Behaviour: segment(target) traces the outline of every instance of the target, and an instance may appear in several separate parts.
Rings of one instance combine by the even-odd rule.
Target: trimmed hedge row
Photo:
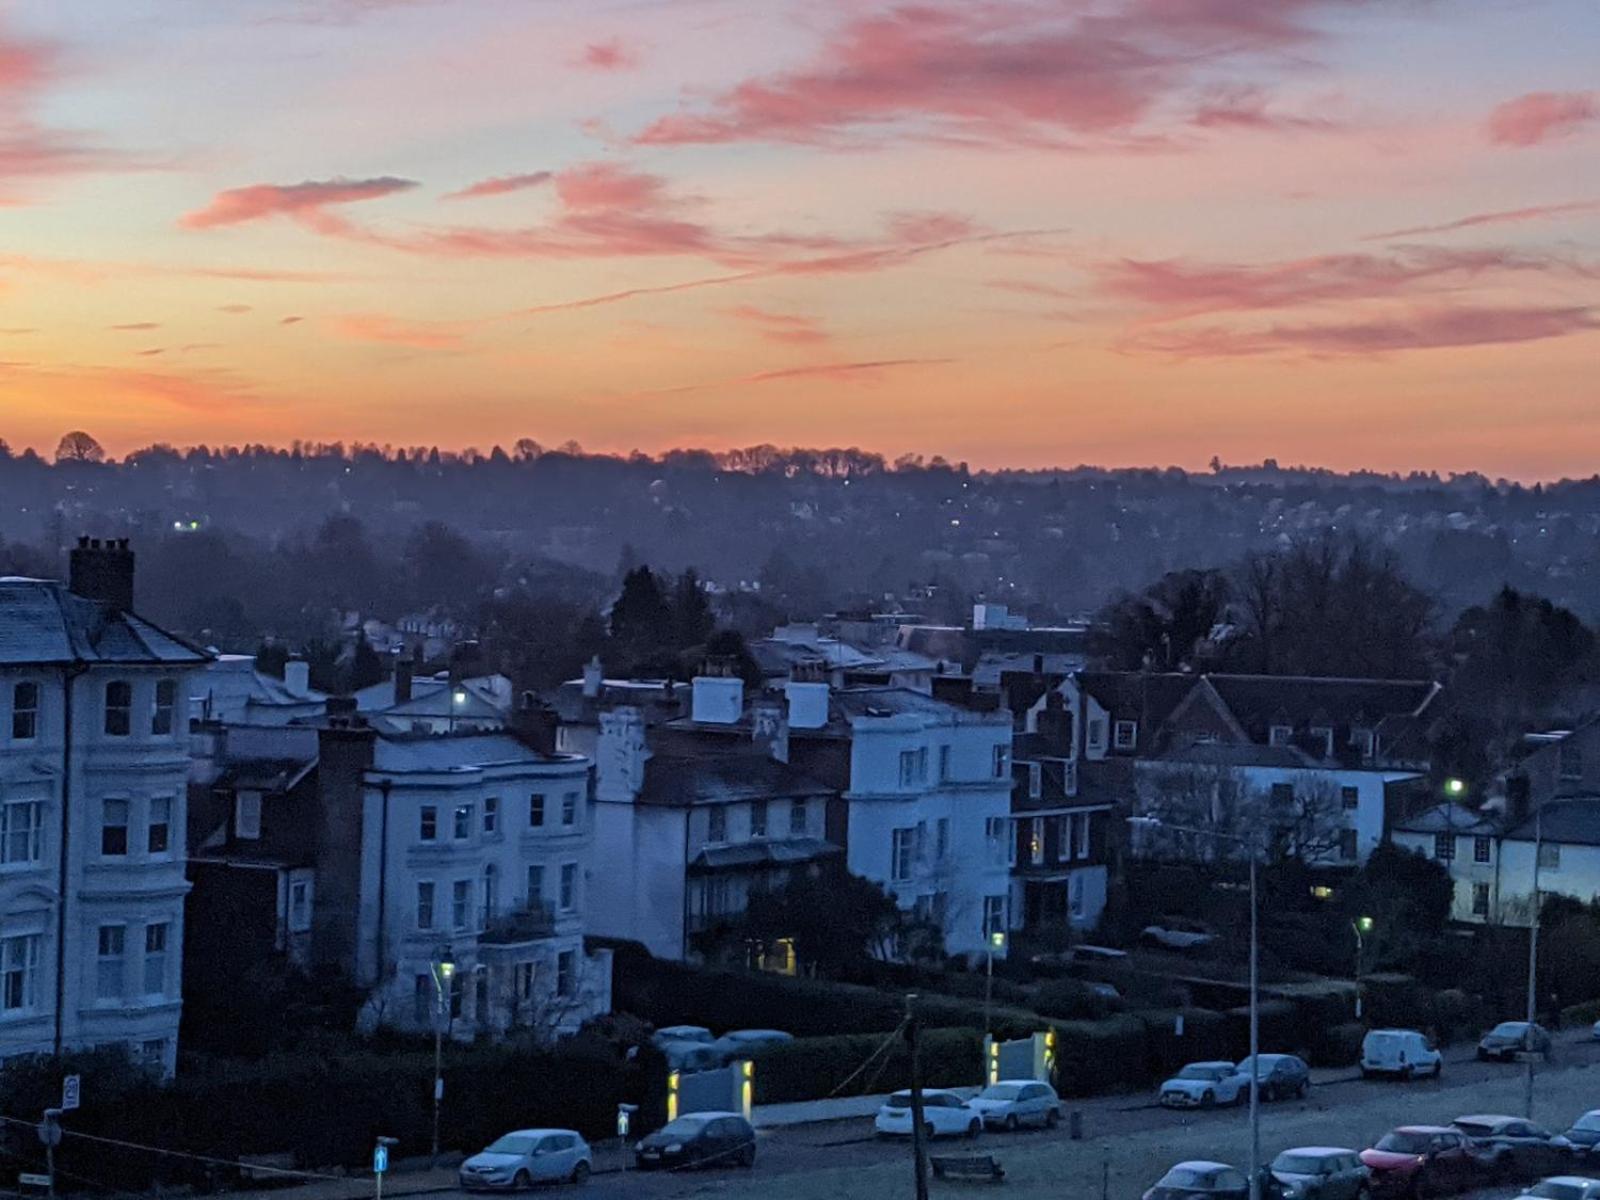
[[[828,1097],[879,1094],[910,1086],[910,1050],[904,1038],[890,1033],[800,1039],[761,1047],[753,1055],[756,1104],[811,1100]],[[971,1029],[925,1029],[920,1046],[922,1077],[929,1087],[973,1086],[982,1083],[984,1070],[981,1034]]]

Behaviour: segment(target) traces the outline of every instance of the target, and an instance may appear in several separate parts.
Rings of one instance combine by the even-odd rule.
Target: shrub
[[[1097,993],[1081,980],[1061,979],[1038,986],[1032,994],[1032,1008],[1042,1016],[1061,1019],[1099,1019],[1121,1010],[1122,1002]]]
[[[1359,1022],[1350,1021],[1330,1026],[1317,1031],[1309,1045],[1309,1061],[1312,1066],[1327,1067],[1347,1067],[1353,1065],[1359,1060],[1367,1026]]]
[[[1056,1035],[1056,1088],[1062,1095],[1083,1096],[1147,1085],[1152,1082],[1148,1064],[1146,1023],[1135,1015],[1118,1015],[1095,1021],[1068,1021],[1051,1023]]]
[[[1203,1009],[1186,1008],[1171,1011],[1149,1010],[1135,1014],[1146,1026],[1146,1053],[1144,1071],[1147,1082],[1156,1083],[1175,1074],[1178,1069],[1191,1062],[1240,1059],[1244,1053],[1244,1044],[1234,1045],[1229,1020],[1222,1014]],[[1183,1033],[1177,1034],[1176,1018],[1183,1017]]]
[[[760,1047],[753,1055],[756,1104],[763,1104],[822,1099],[838,1095],[867,1095],[897,1090],[910,1086],[910,1049],[902,1036],[892,1033],[885,1035],[851,1035],[802,1039]],[[983,1080],[982,1036],[978,1032],[964,1029],[924,1029],[920,1049],[922,1076],[927,1086],[971,1086]]]
[[[1259,1002],[1259,1042],[1262,1053],[1295,1053],[1303,1050],[1310,1040],[1309,1032],[1301,1023],[1299,1007],[1291,1001],[1276,999],[1264,999]],[[1226,1015],[1229,1025],[1232,1045],[1248,1045],[1249,1007],[1245,1005],[1229,1009]]]
[[[1560,1013],[1560,1017],[1562,1026],[1575,1026],[1591,1024],[1600,1019],[1600,1000],[1592,1000],[1562,1009]]]

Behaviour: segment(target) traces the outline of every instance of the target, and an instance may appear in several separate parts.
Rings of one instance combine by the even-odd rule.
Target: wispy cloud
[[[1584,126],[1600,119],[1600,91],[1568,92],[1541,91],[1526,94],[1500,104],[1490,113],[1486,128],[1487,138],[1494,144],[1517,147],[1534,146],[1570,135]]]
[[[416,187],[415,181],[386,176],[359,180],[342,178],[285,185],[259,184],[221,191],[204,207],[186,214],[178,221],[182,228],[197,230],[246,223],[283,215],[322,233],[345,233],[350,226],[343,218],[327,211],[330,207],[379,198]]]
[[[218,306],[218,311],[224,313],[232,315],[241,315],[249,313],[253,311],[253,306],[245,303],[230,303]]]
[[[140,321],[138,322],[119,323],[108,326],[109,330],[120,331],[151,331],[161,328],[161,323],[152,321]]]
[[[460,190],[446,194],[442,199],[453,200],[477,198],[500,195],[542,186],[554,179],[554,173],[546,170],[488,178],[474,183]]]
[[[576,64],[588,69],[603,71],[616,71],[632,69],[638,65],[639,59],[637,52],[620,38],[612,38],[587,43]]]
[[[1436,224],[1416,226],[1369,235],[1362,240],[1377,241],[1447,232],[1490,225],[1524,223],[1600,211],[1600,200],[1587,200],[1557,204],[1532,206],[1515,209],[1484,212]]]
[[[830,341],[830,334],[822,328],[816,318],[799,314],[777,312],[750,305],[741,305],[722,311],[738,320],[753,325],[764,339],[778,343],[796,345],[816,345]]]
[[[764,371],[743,377],[737,382],[753,384],[811,379],[822,379],[840,381],[875,376],[885,372],[902,368],[949,364],[955,360],[948,358],[902,358],[817,364]]]

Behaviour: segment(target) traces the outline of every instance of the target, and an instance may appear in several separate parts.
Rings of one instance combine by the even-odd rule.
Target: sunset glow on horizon
[[[1600,8],[1577,0],[942,0],[749,4],[731,0],[124,0],[114,5],[22,0],[0,22],[0,439],[48,453],[66,429],[88,429],[116,456],[145,445],[320,441],[508,449],[521,436],[608,452],[777,443],[939,454],[978,467],[1303,462],[1345,469],[1478,471],[1525,480],[1594,474],[1600,453]]]

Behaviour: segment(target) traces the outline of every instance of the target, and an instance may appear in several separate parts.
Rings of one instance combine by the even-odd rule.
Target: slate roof
[[[1360,719],[1374,726],[1384,718],[1409,717],[1421,712],[1432,700],[1439,687],[1431,681],[1420,681],[1210,674],[1206,677],[1242,725],[1253,733],[1264,732],[1276,719],[1287,718],[1293,723],[1326,721],[1332,724],[1347,723]]]
[[[995,717],[993,712],[980,712],[907,688],[849,688],[834,691],[830,699],[830,708],[837,717],[844,720],[860,717],[877,717],[906,714],[922,714],[954,718],[958,721],[990,721]]]
[[[544,755],[507,733],[405,736],[379,736],[376,743],[373,770],[389,772],[429,772],[474,770],[497,765],[574,763],[583,761],[579,755]]]
[[[1498,830],[1499,824],[1494,814],[1483,814],[1457,804],[1443,803],[1429,808],[1395,825],[1395,832],[1429,834],[1444,832],[1453,832],[1461,834],[1492,834]]]
[[[702,870],[736,869],[767,865],[779,866],[808,861],[843,853],[843,848],[823,839],[810,837],[772,840],[754,840],[749,842],[705,848],[692,859],[688,866]]]
[[[653,757],[646,762],[644,782],[637,803],[677,807],[788,797],[827,797],[835,794],[833,789],[800,770],[755,753],[711,754],[703,757]]]
[[[318,762],[315,758],[304,760],[293,758],[246,758],[229,760],[212,785],[215,789],[259,791],[273,793],[283,792],[294,786]]]
[[[74,595],[60,582],[8,577],[0,579],[0,666],[63,664],[78,662],[101,664],[197,666],[209,660],[206,652],[130,613],[107,609],[103,604]]]
[[[1541,836],[1546,841],[1566,844],[1600,845],[1600,796],[1591,795],[1546,801],[1531,815],[1507,831],[1504,836],[1507,840],[1532,841]]]
[[[1104,672],[1084,671],[1075,676],[1082,688],[1115,718],[1140,720],[1143,725],[1154,727],[1164,722],[1191,691],[1199,677],[1190,674],[1127,672]]]

